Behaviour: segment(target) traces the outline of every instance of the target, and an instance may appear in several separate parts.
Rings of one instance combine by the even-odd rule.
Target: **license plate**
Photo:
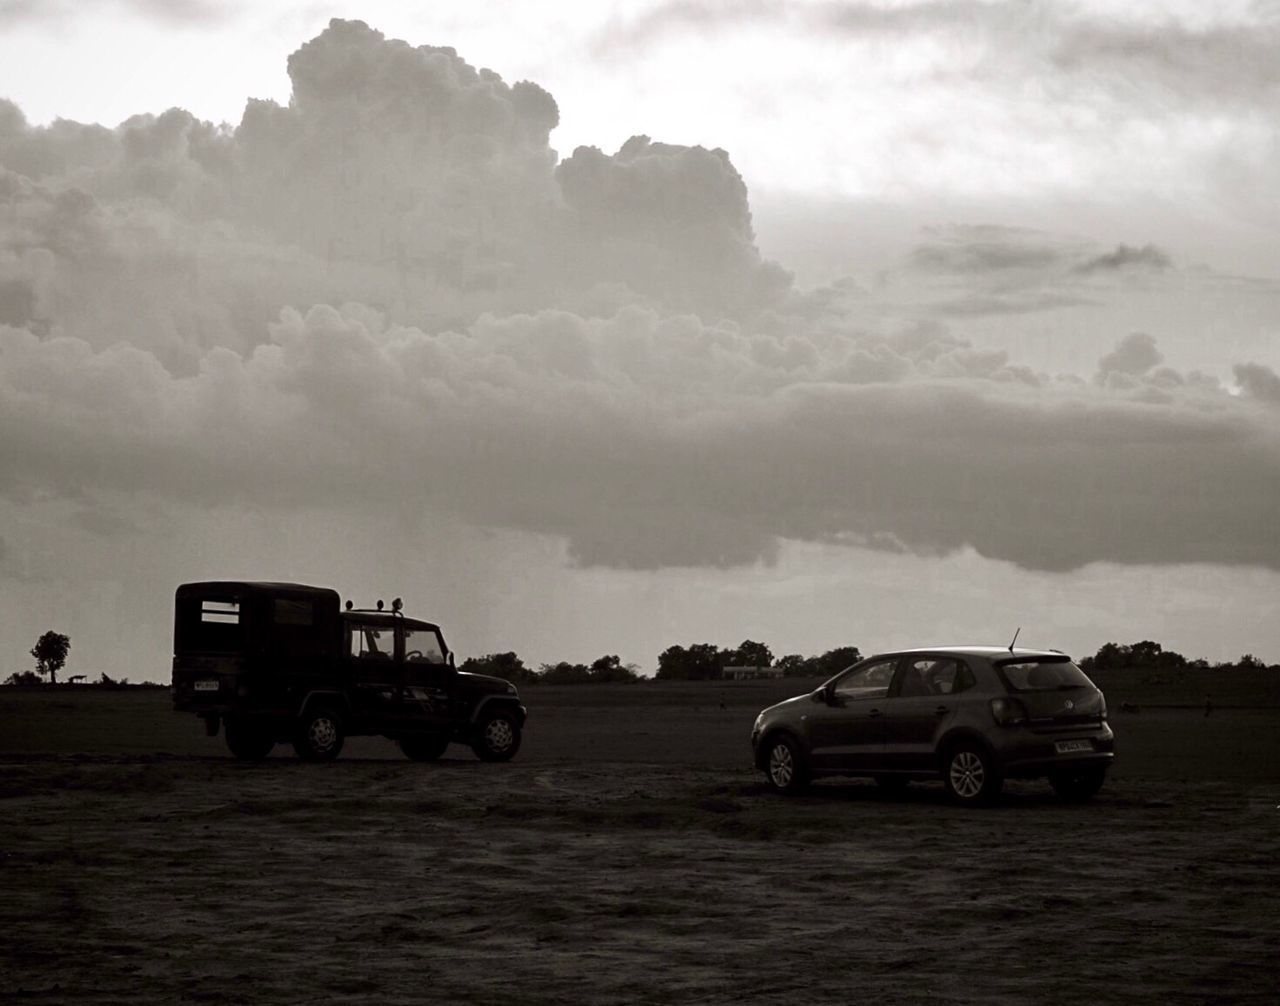
[[[201,692],[213,692],[219,690],[220,684],[218,680],[198,680],[194,682],[194,690]]]
[[[1084,752],[1091,752],[1093,749],[1092,741],[1085,739],[1081,740],[1069,740],[1059,741],[1055,743],[1055,749],[1058,754],[1064,754]]]

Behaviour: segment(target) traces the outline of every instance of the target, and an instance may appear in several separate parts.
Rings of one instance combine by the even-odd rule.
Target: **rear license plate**
[[[1092,741],[1085,739],[1080,740],[1069,740],[1059,741],[1055,743],[1055,749],[1058,754],[1065,754],[1085,752],[1091,752],[1093,749]]]
[[[194,691],[209,692],[218,691],[220,683],[216,680],[198,680],[194,682]]]

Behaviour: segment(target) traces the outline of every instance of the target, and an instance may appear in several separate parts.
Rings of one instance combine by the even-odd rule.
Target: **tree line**
[[[809,657],[794,653],[775,658],[767,644],[747,639],[736,647],[722,648],[709,642],[670,646],[659,655],[656,679],[670,681],[721,680],[726,667],[742,666],[779,669],[786,678],[827,678],[858,661],[862,656],[858,646],[846,645]],[[459,666],[459,670],[498,677],[519,685],[550,684],[634,683],[643,679],[636,664],[623,664],[617,654],[603,655],[589,664],[565,662],[545,663],[536,669],[528,667],[514,651],[467,658]],[[1078,661],[1086,673],[1113,669],[1142,668],[1171,671],[1182,669],[1253,670],[1269,669],[1280,671],[1280,665],[1267,663],[1246,652],[1237,661],[1212,663],[1202,658],[1190,659],[1149,639],[1129,644],[1106,643],[1094,654]],[[30,652],[36,661],[36,670],[15,672],[3,682],[7,685],[36,685],[45,677],[55,685],[58,673],[65,665],[70,648],[69,636],[51,630],[44,633]],[[93,683],[112,688],[127,684],[127,679],[113,680],[104,673]]]

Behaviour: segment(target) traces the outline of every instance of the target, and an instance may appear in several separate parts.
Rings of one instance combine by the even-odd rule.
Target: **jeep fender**
[[[324,690],[315,690],[307,693],[304,697],[299,707],[296,715],[300,717],[305,714],[310,707],[317,704],[331,705],[344,714],[349,714],[350,710],[346,697],[340,691]]]
[[[512,707],[523,726],[524,717],[520,715],[520,704],[517,697],[509,694],[491,694],[485,696],[478,702],[469,719],[470,723],[474,724],[478,722],[480,716],[491,702]]]

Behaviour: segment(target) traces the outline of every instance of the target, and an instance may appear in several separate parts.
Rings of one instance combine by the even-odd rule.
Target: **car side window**
[[[390,660],[394,658],[395,650],[394,627],[354,624],[349,627],[350,643],[349,651],[353,657],[377,660]]]
[[[968,671],[957,661],[950,658],[918,658],[904,662],[892,694],[901,697],[926,697],[952,694],[960,691],[972,684],[971,674],[966,681]]]
[[[846,701],[854,701],[886,697],[898,661],[894,658],[869,664],[849,671],[836,681],[834,691],[836,697]]]
[[[404,634],[405,659],[407,663],[423,663],[436,664],[443,663],[445,658],[439,635],[434,630],[414,628],[406,628]]]

